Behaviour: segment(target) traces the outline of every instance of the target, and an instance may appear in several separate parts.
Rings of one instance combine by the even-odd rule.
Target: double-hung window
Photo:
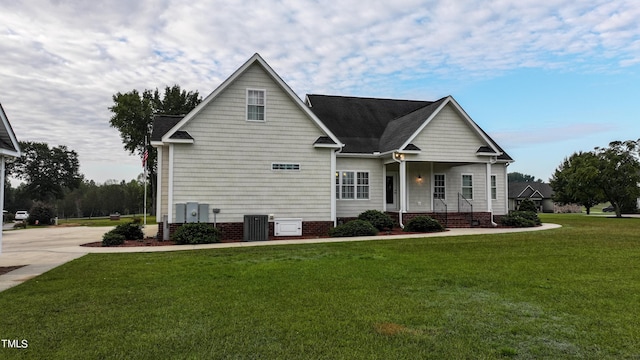
[[[247,89],[247,121],[265,121],[265,106],[266,90]]]
[[[462,194],[464,198],[469,200],[473,199],[473,176],[471,175],[462,175]]]
[[[491,198],[492,200],[496,200],[497,198],[497,180],[496,175],[491,175]]]
[[[346,171],[342,170],[336,172],[335,184],[336,198],[345,200],[350,199],[369,199],[369,172],[351,171]]]
[[[446,197],[446,186],[445,175],[443,174],[434,174],[434,199],[445,199]]]

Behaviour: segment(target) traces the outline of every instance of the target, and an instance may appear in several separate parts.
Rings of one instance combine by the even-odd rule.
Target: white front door
[[[385,185],[385,189],[386,207],[387,211],[394,211],[398,210],[398,188],[397,184],[398,180],[398,174],[394,172],[387,172],[386,177]]]
[[[446,179],[445,174],[433,174],[433,208],[435,212],[442,212],[446,211]]]

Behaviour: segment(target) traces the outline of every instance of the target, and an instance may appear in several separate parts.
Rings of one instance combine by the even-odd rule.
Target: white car
[[[17,211],[15,215],[15,220],[26,220],[29,216],[28,212],[26,211]]]

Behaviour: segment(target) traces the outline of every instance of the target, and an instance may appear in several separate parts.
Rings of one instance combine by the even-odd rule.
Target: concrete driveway
[[[546,230],[561,227],[555,224],[545,224],[535,228],[520,228],[516,229],[494,228],[451,229],[445,232],[425,234],[414,234],[366,237],[277,240],[253,242],[224,243],[200,245],[186,245],[143,247],[83,247],[79,245],[91,242],[101,241],[102,235],[114,227],[53,227],[3,231],[2,251],[0,255],[0,267],[15,266],[25,266],[21,268],[0,276],[0,291],[10,288],[65,263],[91,253],[154,252],[233,247],[284,245],[325,242],[339,242],[396,239],[416,237],[434,237],[472,235]],[[144,231],[146,235],[155,235],[158,228],[154,225],[147,227]]]

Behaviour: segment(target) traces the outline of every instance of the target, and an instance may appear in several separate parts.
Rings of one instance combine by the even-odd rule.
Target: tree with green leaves
[[[601,202],[605,201],[605,197],[601,187],[599,168],[600,159],[592,152],[578,152],[564,159],[563,163],[558,167],[552,176],[550,184],[554,191],[553,200],[561,204],[578,204],[586,207],[587,214],[590,214],[590,209]]]
[[[617,218],[621,216],[624,205],[631,203],[634,209],[637,198],[640,197],[640,162],[638,158],[638,154],[640,149],[640,140],[636,141],[627,140],[629,141],[617,141],[611,142],[607,148],[596,148],[594,154],[599,158],[599,164],[598,168],[600,179],[601,188],[604,193],[605,198],[614,206]]]
[[[622,212],[627,204],[631,204],[631,209],[625,209],[634,211],[636,200],[640,195],[640,162],[638,158],[638,154],[640,147],[640,141],[619,141],[611,142],[607,148],[597,148],[593,151],[575,153],[561,164],[552,177],[551,184],[554,190],[554,200],[561,203],[577,203],[587,207],[587,213],[593,205],[607,200],[614,206],[617,217],[621,217]]]
[[[150,197],[152,201],[151,212],[155,211],[156,192],[155,190],[157,166],[157,155],[155,149],[150,145],[149,140],[154,114],[175,115],[185,115],[198,105],[202,100],[197,91],[191,91],[181,90],[180,86],[166,87],[162,96],[157,88],[153,91],[146,89],[141,93],[135,90],[123,94],[119,92],[113,95],[114,105],[108,108],[113,114],[110,120],[110,126],[119,130],[125,150],[142,157],[146,151],[148,155],[145,165],[150,181]]]
[[[534,176],[517,172],[512,172],[507,174],[508,178],[508,182],[543,182],[541,178],[536,180]]]
[[[24,189],[32,200],[50,203],[55,200],[63,198],[66,189],[74,189],[80,186],[83,177],[79,172],[79,162],[77,153],[63,145],[51,148],[46,143],[34,142],[19,142],[22,152],[21,156],[13,160],[7,168],[10,173],[17,178],[25,181],[26,185]]]

